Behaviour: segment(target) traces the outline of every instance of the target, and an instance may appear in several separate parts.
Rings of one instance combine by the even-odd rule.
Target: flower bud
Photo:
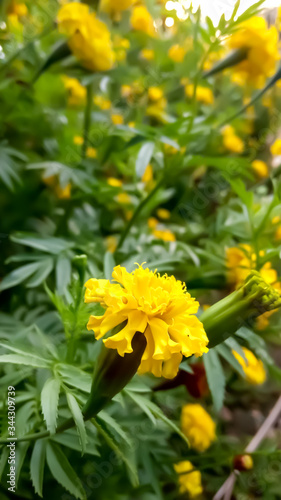
[[[251,455],[246,454],[244,455],[236,455],[233,462],[234,468],[235,470],[242,471],[251,470],[253,467],[253,460],[251,456]]]

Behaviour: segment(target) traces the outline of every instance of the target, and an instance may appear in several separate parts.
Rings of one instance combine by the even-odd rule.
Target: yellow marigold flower
[[[169,58],[175,62],[179,63],[182,62],[185,56],[186,51],[185,51],[184,47],[183,47],[178,44],[174,44],[176,45],[171,46],[168,52],[168,54]]]
[[[232,350],[234,356],[240,364],[245,372],[246,380],[250,383],[255,385],[259,385],[264,383],[266,379],[266,374],[264,366],[261,360],[257,359],[255,355],[247,348],[243,347],[242,349],[245,356],[246,360],[238,353],[236,351]]]
[[[18,17],[22,17],[27,16],[28,12],[27,6],[23,3],[17,3],[16,1],[12,1],[8,9],[8,14],[17,16]]]
[[[255,327],[256,325],[257,330],[261,331],[265,329],[269,326],[269,319],[274,312],[276,312],[276,308],[275,310],[267,311],[256,318],[256,322]]]
[[[143,59],[150,61],[154,60],[155,56],[155,54],[154,50],[150,49],[143,49],[140,53],[140,57]]]
[[[121,95],[122,97],[127,98],[131,96],[132,94],[132,87],[129,85],[122,85],[121,88]]]
[[[230,151],[237,153],[240,153],[244,151],[244,144],[242,140],[235,133],[235,131],[232,126],[228,125],[222,130],[223,143],[224,147]]]
[[[86,284],[85,302],[99,302],[106,310],[102,316],[91,316],[87,326],[88,330],[94,330],[96,339],[100,339],[113,328],[120,325],[120,331],[103,340],[106,348],[117,349],[120,356],[132,352],[132,340],[136,332],[142,332],[145,336],[147,345],[143,355],[139,369],[140,373],[150,372],[159,377],[173,378],[177,373],[182,356],[201,355],[208,350],[207,346],[208,340],[202,324],[195,315],[198,309],[199,305],[186,290],[185,285],[171,276],[162,276],[140,266],[129,274],[124,267],[116,266],[113,271],[112,276],[115,283],[105,280],[89,279]]]
[[[199,452],[203,452],[207,450],[216,438],[216,427],[214,422],[210,416],[203,407],[199,404],[188,404],[183,406],[181,416],[181,427],[183,432],[189,440],[191,447]]]
[[[70,199],[71,195],[71,185],[69,182],[65,187],[61,187],[59,184],[55,186],[55,192],[58,198],[61,199]]]
[[[197,86],[196,91],[196,100],[205,104],[213,104],[214,102],[214,96],[212,90],[207,87]],[[187,97],[191,98],[193,97],[194,89],[194,85],[192,84],[187,84],[185,87],[185,93]]]
[[[103,110],[107,110],[111,108],[111,102],[110,100],[106,98],[101,95],[95,95],[93,99],[94,104],[99,107],[99,108]]]
[[[106,71],[112,68],[114,61],[114,55],[109,31],[105,23],[96,18],[95,13],[90,13],[87,5],[76,2],[72,2],[62,6],[58,13],[57,19],[59,32],[68,37],[68,44],[70,49],[74,55],[81,63],[86,68],[93,71]]]
[[[78,106],[82,104],[84,104],[86,96],[86,88],[75,78],[71,78],[67,76],[63,75],[62,80],[66,89],[68,93],[68,104],[71,106]]]
[[[157,87],[149,87],[148,90],[148,97],[150,101],[154,102],[158,101],[163,98],[163,91],[161,88]]]
[[[173,155],[179,153],[179,150],[173,146],[169,144],[166,144],[165,142],[164,146],[164,150],[165,154],[169,155]]]
[[[113,113],[111,116],[112,123],[115,125],[120,125],[124,123],[124,119],[122,115],[117,113]]]
[[[279,226],[276,231],[275,234],[275,239],[276,241],[280,241],[281,239],[281,226]]]
[[[112,15],[119,13],[128,9],[135,3],[135,0],[118,0],[116,3],[116,0],[101,0],[100,5],[100,10],[109,14]]]
[[[75,145],[82,145],[84,142],[84,138],[81,136],[74,136],[73,141]]]
[[[111,235],[107,237],[106,238],[106,247],[108,252],[114,253],[117,247],[117,238],[115,236]]]
[[[228,278],[228,282],[232,284],[237,288],[243,283],[252,270],[256,268],[256,255],[253,251],[250,245],[242,244],[238,247],[234,247],[226,249],[226,263],[228,270],[227,276]],[[277,290],[281,289],[276,270],[271,267],[271,263],[267,261],[259,271],[263,279]]]
[[[257,159],[252,162],[252,167],[258,176],[260,178],[264,178],[268,177],[269,173],[267,164],[263,161]]]
[[[277,156],[281,155],[281,139],[276,139],[274,143],[271,145],[270,150],[272,155]]]
[[[238,30],[228,39],[228,45],[230,49],[247,49],[246,58],[235,67],[235,72],[240,73],[246,81],[259,87],[264,84],[265,79],[274,74],[276,67],[276,63],[280,58],[278,51],[278,32],[274,26],[268,28],[266,20],[262,17],[254,16],[241,24]]]
[[[162,229],[158,228],[160,229],[155,229],[153,232],[154,237],[158,239],[160,239],[166,242],[171,242],[176,241],[176,238],[173,232],[167,229]]]
[[[91,158],[96,158],[97,156],[97,149],[93,147],[87,147],[86,152],[86,157]]]
[[[107,182],[110,186],[115,187],[121,187],[123,184],[123,182],[119,179],[113,177],[109,177],[107,180]]]
[[[131,203],[131,199],[129,195],[127,193],[123,192],[124,193],[119,193],[116,198],[118,203],[123,204],[129,204]]]
[[[149,183],[153,178],[153,170],[151,165],[149,164],[148,164],[143,175],[141,180],[145,183]]]
[[[202,494],[203,490],[201,480],[201,475],[200,471],[194,469],[193,464],[189,461],[183,461],[174,465],[175,472],[180,476],[178,476],[179,488],[179,492],[182,494],[188,493],[190,498],[194,498]]]
[[[159,221],[154,217],[149,217],[148,220],[148,227],[151,229],[157,228],[156,227],[159,223]]]
[[[157,212],[157,216],[161,219],[167,220],[170,219],[171,215],[169,210],[162,208],[158,208],[156,214]]]
[[[136,5],[133,9],[130,21],[132,26],[134,30],[139,31],[145,32],[147,34],[151,36],[153,36],[155,33],[152,16],[144,5]]]

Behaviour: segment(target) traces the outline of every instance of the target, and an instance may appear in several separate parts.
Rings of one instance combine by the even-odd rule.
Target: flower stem
[[[86,152],[89,141],[89,135],[91,123],[91,115],[93,99],[93,84],[91,81],[91,83],[87,85],[87,94],[84,118],[84,119],[83,139],[84,139],[82,146],[82,152],[81,154],[83,160],[86,156]]]

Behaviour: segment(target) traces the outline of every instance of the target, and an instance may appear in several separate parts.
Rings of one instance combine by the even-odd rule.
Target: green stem
[[[82,152],[81,154],[83,160],[86,156],[86,152],[89,141],[89,135],[91,123],[91,115],[93,100],[93,83],[91,82],[87,87],[87,95],[85,111],[84,118],[84,124],[83,137],[84,141],[82,147]]]
[[[132,227],[136,221],[143,209],[158,190],[162,185],[164,182],[164,177],[161,177],[154,187],[138,206],[135,211],[132,217],[128,222],[120,238],[118,245],[116,249],[117,250],[121,247],[125,240]]]

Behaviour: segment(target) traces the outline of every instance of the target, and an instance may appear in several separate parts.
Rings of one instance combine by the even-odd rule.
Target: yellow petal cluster
[[[232,35],[228,41],[228,47],[231,49],[247,49],[247,53],[246,58],[235,67],[235,72],[239,74],[247,82],[255,86],[259,87],[264,85],[265,79],[273,75],[275,71],[277,62],[280,58],[278,50],[278,32],[274,26],[268,28],[266,20],[261,17],[255,16],[241,24],[239,30]]]
[[[246,360],[238,353],[233,350],[232,352],[234,356],[240,364],[245,372],[246,380],[250,383],[255,385],[259,385],[264,383],[266,379],[266,372],[262,361],[255,356],[252,351],[244,347],[242,349],[245,356]]]
[[[168,52],[168,57],[175,62],[178,63],[182,62],[185,56],[186,52],[185,48],[179,45],[180,44],[176,44],[172,46],[171,46]]]
[[[281,139],[276,139],[274,143],[271,145],[270,150],[272,154],[272,155],[277,156],[281,155]]]
[[[223,144],[226,149],[233,152],[238,153],[242,153],[244,150],[244,144],[240,137],[236,135],[234,128],[232,126],[228,125],[229,126],[224,127],[222,131]]]
[[[214,102],[214,96],[212,91],[210,88],[201,86],[197,86],[196,91],[196,100],[199,102],[206,104],[213,104]],[[194,93],[194,85],[192,84],[189,84],[185,85],[185,93],[188,98],[192,98]]]
[[[154,36],[155,32],[153,23],[153,19],[151,15],[147,9],[144,5],[136,5],[133,9],[130,21],[131,25],[134,30],[143,32],[151,36]]]
[[[179,492],[183,494],[188,493],[190,498],[194,498],[202,494],[203,490],[201,480],[201,475],[200,471],[194,469],[193,464],[189,461],[183,461],[174,465],[175,472],[180,476],[178,476],[179,488]]]
[[[257,159],[252,162],[252,167],[255,172],[259,178],[264,178],[268,177],[269,173],[267,164],[264,161]]]
[[[100,10],[109,14],[112,15],[122,12],[130,8],[135,2],[135,0],[117,0],[119,1],[113,0],[101,0],[100,5]]]
[[[68,95],[68,102],[69,106],[73,107],[78,106],[84,104],[86,96],[86,89],[76,78],[72,78],[65,75],[62,75],[62,80],[67,91]]]
[[[203,452],[209,448],[212,443],[216,438],[216,427],[214,422],[210,416],[203,407],[199,404],[188,404],[183,406],[181,416],[181,427],[183,432],[189,440],[191,447],[199,452]]]
[[[110,33],[105,23],[99,20],[94,13],[90,13],[88,5],[76,2],[72,2],[61,7],[57,17],[58,28],[60,32],[68,37],[68,45],[72,52],[85,68],[94,71],[106,71],[112,68],[114,61],[114,54],[111,41]]]
[[[183,356],[200,355],[207,351],[208,339],[202,324],[195,315],[198,309],[199,305],[186,290],[185,285],[174,277],[162,276],[140,266],[130,273],[124,267],[118,266],[113,269],[112,277],[114,284],[107,280],[89,279],[86,284],[85,302],[99,302],[106,310],[102,316],[91,316],[88,323],[87,328],[94,331],[96,339],[102,338],[115,327],[119,326],[120,332],[109,335],[103,342],[107,348],[116,349],[120,356],[132,352],[132,340],[136,332],[144,333],[147,344],[139,369],[140,373],[150,372],[159,377],[174,378],[178,371],[178,368]]]

